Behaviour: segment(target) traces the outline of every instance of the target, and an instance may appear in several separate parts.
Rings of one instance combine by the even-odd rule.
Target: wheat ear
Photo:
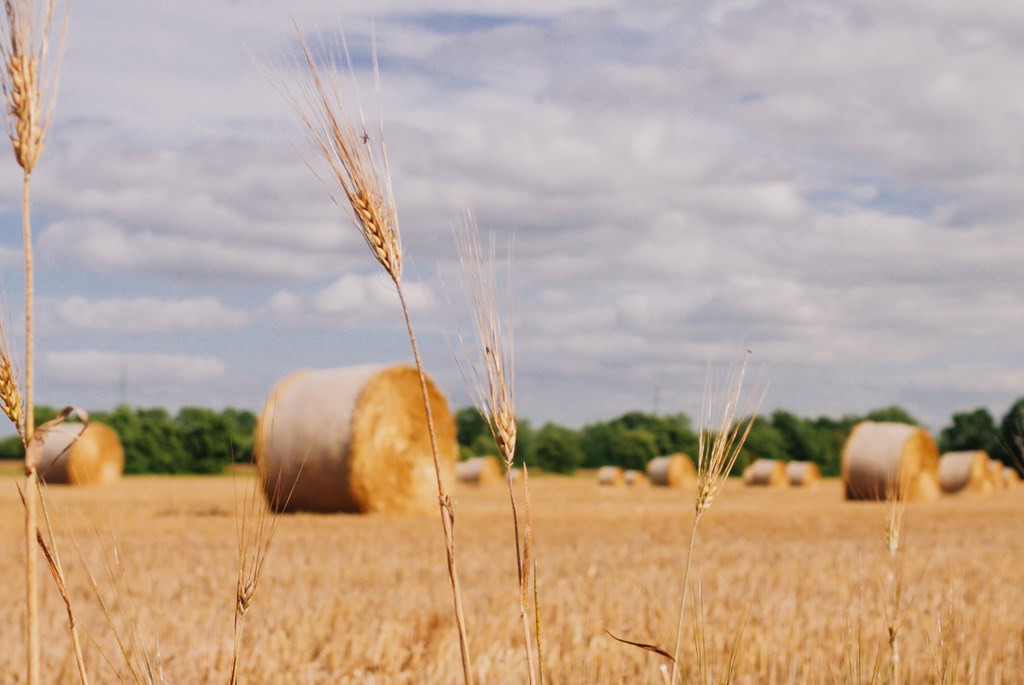
[[[55,0],[40,4],[32,0],[4,0],[4,17],[0,25],[0,58],[3,62],[0,83],[6,108],[8,133],[16,161],[23,171],[22,206],[26,287],[25,330],[25,395],[22,439],[27,444],[34,432],[34,393],[32,320],[33,316],[33,271],[30,208],[30,178],[42,152],[55,101],[64,36],[62,28],[55,57],[50,64],[50,32],[55,15]],[[40,650],[38,604],[37,499],[37,473],[26,460],[25,507],[27,674],[27,685],[40,685]]]
[[[307,43],[296,24],[307,79],[300,85],[298,97],[285,83],[278,88],[294,110],[320,160],[330,173],[319,173],[314,166],[309,165],[336,203],[347,212],[376,260],[386,271],[395,285],[418,374],[430,441],[437,485],[439,507],[465,683],[472,685],[473,679],[470,654],[455,553],[454,532],[455,513],[454,502],[445,487],[425,374],[402,285],[402,249],[381,122],[373,135],[365,125],[361,106],[357,107],[359,127],[348,113],[338,80],[330,80],[322,75]],[[342,35],[342,43],[357,104],[358,96],[352,62]],[[375,75],[379,86],[379,79],[375,61]]]
[[[461,268],[463,291],[473,323],[473,333],[464,334],[453,306],[452,317],[460,348],[453,351],[463,379],[475,406],[487,424],[504,461],[515,540],[516,564],[519,583],[519,606],[530,685],[535,685],[537,677],[529,619],[529,589],[531,571],[532,533],[528,514],[526,533],[521,542],[519,520],[512,476],[517,436],[517,424],[514,393],[514,363],[510,315],[503,316],[498,304],[494,234],[490,235],[486,251],[481,243],[478,227],[471,213],[467,213],[454,230]],[[529,487],[524,464],[524,485],[529,502]],[[466,338],[475,338],[474,344]]]

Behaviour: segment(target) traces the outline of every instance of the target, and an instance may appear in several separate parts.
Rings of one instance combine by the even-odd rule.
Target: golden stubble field
[[[732,481],[701,524],[695,559],[709,652],[723,665],[738,628],[750,612],[740,643],[737,683],[857,683],[855,659],[869,672],[874,653],[885,649],[888,558],[883,540],[888,504],[843,502],[837,481],[808,490],[752,490]],[[437,513],[422,517],[291,515],[283,518],[247,625],[241,683],[457,683],[462,677]],[[119,682],[99,651],[116,662],[117,653],[68,537],[72,530],[91,568],[105,585],[105,561],[121,559],[146,640],[172,684],[226,683],[231,651],[238,508],[249,476],[206,478],[134,477],[104,489],[50,488],[63,556],[84,629],[93,683]],[[599,489],[590,477],[532,479],[536,552],[539,566],[545,672],[549,683],[661,683],[661,657],[612,641],[603,631],[672,648],[693,493],[649,488]],[[951,655],[958,659],[958,683],[1019,683],[1024,672],[1024,487],[984,498],[965,496],[908,507],[904,531],[906,604],[900,640],[906,684],[937,682],[938,661]],[[525,683],[507,492],[501,484],[482,488],[459,487],[456,538],[475,668],[482,683]],[[4,570],[4,590],[0,595],[0,683],[20,683],[24,675],[21,507],[12,477],[0,479],[0,564]],[[75,684],[65,613],[49,577],[44,584],[44,681]]]

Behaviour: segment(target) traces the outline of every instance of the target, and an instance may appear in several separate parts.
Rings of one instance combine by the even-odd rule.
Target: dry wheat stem
[[[245,618],[252,605],[259,582],[262,577],[264,569],[280,518],[271,516],[268,508],[257,495],[257,485],[254,481],[244,494],[240,521],[236,518],[238,550],[238,569],[236,583],[236,599],[234,617],[234,638],[231,669],[229,677],[229,685],[237,685],[242,636]],[[275,503],[283,502],[282,508],[286,509],[303,470],[304,461],[288,495],[282,499],[283,481],[279,478],[271,499]],[[264,463],[259,454],[265,447],[262,440],[263,431],[258,430],[254,453],[254,463]]]
[[[514,369],[511,327],[503,328],[497,302],[494,233],[491,233],[486,255],[481,245],[478,227],[468,211],[455,230],[464,299],[468,301],[478,345],[470,346],[452,306],[452,317],[461,352],[453,351],[458,367],[475,406],[485,421],[503,458],[512,517],[519,591],[519,605],[530,684],[537,682],[529,622],[530,561],[532,541],[528,505],[526,537],[521,546],[518,512],[512,478],[517,434],[517,424],[514,397]],[[524,476],[527,500],[529,496],[528,482]]]
[[[419,377],[431,446],[438,491],[438,498],[446,549],[446,556],[453,599],[457,629],[459,637],[464,679],[467,685],[472,685],[473,681],[470,655],[455,554],[454,529],[454,503],[446,491],[443,481],[436,435],[425,376],[408,309],[400,282],[395,278],[394,282],[396,287]]]
[[[322,175],[316,174],[336,203],[348,211],[374,257],[390,276],[396,287],[420,380],[438,490],[438,497],[465,682],[469,685],[473,682],[468,641],[454,549],[454,505],[444,486],[436,437],[424,371],[401,284],[402,264],[402,249],[382,128],[377,138],[370,138],[359,106],[361,129],[357,129],[349,116],[337,81],[329,82],[321,77],[314,58],[297,24],[296,28],[303,53],[308,79],[301,87],[301,101],[285,84],[280,90],[307,131],[311,143],[332,174],[330,184]],[[350,56],[342,34],[349,74],[358,102],[358,91]],[[375,74],[379,92],[379,76],[375,61]]]
[[[712,389],[710,369],[706,380],[702,412],[702,425],[699,436],[695,512],[693,523],[690,531],[676,631],[676,637],[670,683],[674,685],[682,675],[679,666],[687,595],[698,526],[703,515],[712,505],[725,483],[749,434],[765,393],[754,392],[743,395],[743,384],[752,351],[747,350],[740,368],[728,384],[716,432],[712,432],[714,426]]]
[[[39,498],[49,539],[49,546],[45,541],[41,531],[37,529],[36,534],[37,540],[65,606],[68,618],[70,633],[77,666],[82,685],[89,685],[89,681],[78,631],[78,627],[67,586],[64,573],[54,535],[53,528],[42,492]]]
[[[59,74],[60,54],[64,35],[62,31],[49,83],[45,83],[49,73],[49,35],[55,8],[55,0],[47,2],[40,16],[35,0],[4,0],[4,19],[0,24],[0,56],[3,62],[0,84],[6,107],[8,132],[16,161],[23,170],[22,206],[26,281],[25,403],[24,442],[30,441],[34,428],[34,384],[32,346],[32,262],[30,206],[30,176],[43,150],[45,137],[55,102]],[[40,685],[40,657],[38,591],[38,556],[34,534],[37,529],[37,475],[33,467],[26,463],[25,494],[25,543],[27,659],[27,685]]]

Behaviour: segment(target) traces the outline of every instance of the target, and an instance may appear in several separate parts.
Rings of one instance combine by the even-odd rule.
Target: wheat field
[[[848,683],[868,681],[876,655],[887,660],[886,586],[889,563],[884,534],[888,504],[843,502],[838,482],[827,480],[809,490],[749,489],[732,480],[703,523],[693,563],[702,625],[688,627],[685,670],[694,678],[693,630],[702,635],[719,680],[732,647],[737,649],[736,683]],[[438,517],[299,515],[282,518],[247,624],[240,683],[456,683],[462,675]],[[114,624],[138,616],[126,632],[139,635],[169,683],[225,683],[231,660],[238,517],[250,475],[219,477],[131,477],[105,488],[50,487],[49,498],[72,597],[83,628],[92,682],[118,683],[119,653],[88,584],[72,535],[101,587],[118,608]],[[657,488],[599,488],[589,476],[531,478],[545,673],[547,683],[662,683],[665,658],[612,640],[605,632],[671,649],[694,494]],[[904,534],[906,588],[900,637],[904,682],[1016,683],[1024,669],[1024,592],[1019,573],[1024,564],[1024,488],[982,497],[962,496],[907,508]],[[526,682],[506,489],[499,484],[457,489],[456,539],[474,670],[480,683]],[[0,476],[0,560],[7,581],[0,597],[0,683],[24,682],[21,506],[13,477]],[[50,578],[43,579],[43,682],[77,683],[63,607]]]

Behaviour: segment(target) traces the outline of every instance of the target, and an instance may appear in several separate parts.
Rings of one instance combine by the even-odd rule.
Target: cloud
[[[133,298],[115,298],[93,301],[80,296],[76,296],[63,301],[43,301],[40,306],[52,320],[55,327],[61,328],[119,333],[178,332],[236,329],[246,325],[250,317],[246,312],[226,306],[217,299],[210,297],[179,299],[162,299],[149,297]]]
[[[302,250],[278,246],[273,249],[247,242],[176,233],[130,230],[100,220],[81,223],[67,222],[55,223],[43,231],[38,242],[47,256],[62,265],[107,274],[131,274],[191,283],[197,279],[205,281],[254,281],[270,278],[286,281],[327,275],[335,271],[339,261],[336,255],[314,250]]]
[[[126,375],[135,383],[179,384],[184,383],[197,383],[221,379],[226,376],[228,368],[224,361],[215,357],[160,353],[120,353],[95,350],[44,352],[43,371],[64,383],[77,384],[113,384]]]
[[[394,286],[389,277],[380,272],[368,275],[348,274],[320,289],[307,295],[285,290],[274,293],[267,302],[267,311],[286,323],[318,327],[333,327],[342,326],[359,328],[385,326],[401,323],[401,308]],[[408,280],[403,282],[403,292],[412,315],[428,315],[435,310],[436,304],[433,292],[430,287],[421,282]]]

